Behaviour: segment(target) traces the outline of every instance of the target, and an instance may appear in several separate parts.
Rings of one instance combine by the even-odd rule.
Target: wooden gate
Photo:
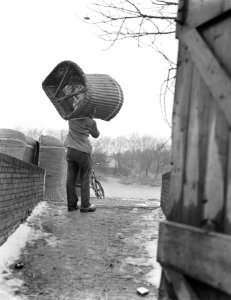
[[[178,16],[177,37],[179,41],[178,66],[173,114],[172,149],[172,158],[173,166],[171,177],[169,200],[170,201],[166,220],[160,224],[159,241],[157,259],[162,266],[162,275],[159,293],[159,299],[175,299],[184,300],[191,299],[217,300],[231,299],[231,136],[230,132],[231,120],[231,0],[187,0],[179,2]]]

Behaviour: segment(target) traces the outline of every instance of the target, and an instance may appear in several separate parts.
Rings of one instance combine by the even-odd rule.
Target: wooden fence
[[[179,2],[177,36],[179,43],[178,65],[173,115],[172,148],[172,155],[173,167],[171,175],[167,220],[160,224],[158,251],[158,260],[163,267],[162,276],[159,292],[159,299],[195,299],[216,300],[231,299],[230,271],[231,267],[231,142],[230,134],[231,116],[231,1],[223,0],[187,0]]]

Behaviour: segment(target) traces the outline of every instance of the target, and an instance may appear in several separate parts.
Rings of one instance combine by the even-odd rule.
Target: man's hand
[[[92,125],[89,131],[92,136],[92,137],[97,138],[99,137],[100,133],[97,127],[96,121],[94,120],[92,120]]]

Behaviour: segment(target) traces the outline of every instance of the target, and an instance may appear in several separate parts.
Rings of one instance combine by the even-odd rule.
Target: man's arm
[[[97,127],[96,121],[94,120],[92,120],[92,125],[89,130],[89,131],[92,136],[92,137],[97,138],[99,137],[100,133]]]

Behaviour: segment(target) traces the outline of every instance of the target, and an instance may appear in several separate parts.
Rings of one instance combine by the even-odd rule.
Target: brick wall
[[[35,165],[29,164],[16,158],[0,153],[0,246],[7,238],[20,224],[30,213],[38,202],[43,200],[45,174],[45,170]]]
[[[169,197],[169,192],[170,184],[171,172],[168,172],[162,175],[161,195],[161,202],[160,204],[164,214],[166,215],[167,213]]]

